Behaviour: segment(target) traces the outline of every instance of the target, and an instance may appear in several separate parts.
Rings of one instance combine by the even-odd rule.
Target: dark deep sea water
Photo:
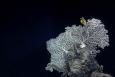
[[[73,24],[80,25],[79,18],[82,17],[82,16],[87,19],[92,18],[97,18],[101,20],[109,31],[110,41],[110,46],[105,48],[97,57],[98,62],[104,66],[104,72],[107,73],[111,74],[115,76],[115,27],[115,23],[114,18],[115,20],[115,14],[114,9],[115,11],[115,5],[111,2],[104,1],[104,2],[93,2],[88,1],[84,2],[67,2],[67,1],[63,3],[62,1],[52,2],[48,1],[36,2],[25,1],[13,3],[15,1],[7,1],[5,2],[1,2],[0,13],[1,11],[0,18],[0,32],[1,38],[0,42],[1,46],[0,55],[0,77],[55,77],[60,77],[59,73],[55,71],[52,73],[48,72],[50,71],[45,71],[45,68],[50,59],[50,55],[47,50],[46,47],[46,41],[57,36],[62,32],[64,32],[64,28],[67,26],[71,26]]]

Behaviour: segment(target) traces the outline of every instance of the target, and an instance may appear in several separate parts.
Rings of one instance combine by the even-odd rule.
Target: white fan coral
[[[70,28],[69,26],[64,29],[66,29],[65,32],[61,33],[58,37],[51,39],[48,41],[47,42],[47,48],[51,55],[51,62],[47,64],[46,70],[54,71],[52,70],[54,69],[60,72],[65,72],[67,64],[69,65],[70,69],[71,73],[72,72],[71,68],[74,70],[76,69],[73,69],[74,68],[71,64],[72,61],[77,60],[74,62],[78,62],[76,64],[77,71],[79,71],[81,70],[82,66],[82,64],[86,61],[90,60],[89,57],[91,56],[95,57],[98,52],[99,54],[99,49],[98,51],[97,47],[104,48],[105,46],[109,46],[109,38],[107,34],[109,32],[105,29],[104,24],[101,23],[101,20],[93,18],[94,19],[88,19],[85,25],[78,25],[80,26],[72,25]],[[79,66],[79,70],[78,68]],[[75,72],[77,72],[75,71],[73,71]]]

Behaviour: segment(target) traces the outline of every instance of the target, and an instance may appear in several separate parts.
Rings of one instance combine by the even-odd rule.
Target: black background
[[[0,41],[1,46],[0,55],[0,77],[60,77],[59,73],[55,71],[52,73],[48,72],[50,71],[45,71],[44,67],[45,68],[50,59],[50,55],[47,50],[46,47],[46,41],[50,39],[51,38],[55,38],[59,33],[64,32],[64,28],[67,26],[71,26],[73,24],[80,25],[79,18],[83,17],[86,19],[93,18],[97,18],[101,20],[105,24],[105,28],[108,29],[109,33],[110,41],[110,46],[105,48],[96,58],[97,58],[98,62],[104,66],[104,72],[107,73],[111,74],[115,76],[115,51],[114,53],[115,47],[114,48],[115,42],[115,29],[115,20],[114,22],[115,14],[115,5],[113,1],[93,1],[95,0],[89,1],[82,1],[84,0],[78,1],[51,1],[47,1],[44,0],[40,1],[35,1],[37,2],[31,1],[4,1],[0,2],[0,36],[1,34]]]

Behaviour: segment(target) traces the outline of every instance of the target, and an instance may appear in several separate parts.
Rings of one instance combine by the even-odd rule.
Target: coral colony
[[[109,74],[107,74],[103,73],[103,66],[98,64],[98,63],[95,58],[98,52],[99,54],[100,52],[99,48],[105,49],[104,48],[107,46],[109,46],[109,41],[108,30],[105,29],[105,25],[101,22],[101,20],[93,18],[91,19],[86,20],[82,17],[80,20],[80,21],[82,25],[76,26],[77,25],[72,25],[70,28],[69,26],[65,27],[65,32],[59,34],[58,37],[54,38],[51,39],[47,41],[47,49],[51,55],[50,63],[47,64],[47,68],[46,66],[45,69],[51,71],[52,73],[54,69],[55,70],[59,72],[62,72],[62,77],[68,77],[66,76],[73,77],[113,77]]]

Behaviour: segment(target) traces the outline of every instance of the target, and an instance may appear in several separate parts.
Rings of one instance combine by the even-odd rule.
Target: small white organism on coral
[[[67,75],[71,77],[92,77],[90,76],[95,74],[92,74],[92,72],[97,71],[99,72],[102,71],[100,66],[96,60],[95,57],[100,51],[98,48],[103,48],[107,46],[109,46],[109,38],[107,32],[108,34],[108,30],[106,30],[104,24],[102,24],[101,20],[93,18],[92,19],[88,19],[87,21],[83,18],[81,18],[80,22],[83,24],[78,26],[74,25],[70,26],[72,27],[67,26],[65,29],[65,32],[59,34],[58,37],[51,39],[48,41],[47,42],[47,50],[50,52],[51,56],[51,62],[47,64],[46,70],[53,72],[53,69],[59,71],[59,72],[63,72],[62,76],[67,76]],[[102,77],[101,74],[100,77]]]
[[[81,43],[80,48],[83,48],[87,46],[83,43]]]

